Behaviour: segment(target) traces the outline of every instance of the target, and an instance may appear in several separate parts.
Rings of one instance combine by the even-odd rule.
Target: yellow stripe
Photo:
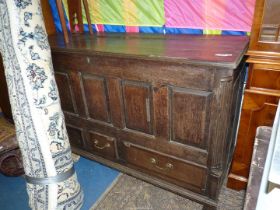
[[[129,26],[133,26],[137,25],[137,10],[136,5],[134,0],[123,0],[123,17],[125,25]]]
[[[89,9],[92,23],[98,24],[102,24],[103,23],[102,18],[103,20],[101,13],[100,0],[89,0]]]
[[[203,34],[212,35],[221,35],[222,34],[222,30],[214,30],[204,29],[203,32]]]
[[[62,0],[63,5],[65,10],[67,19],[69,20],[69,16],[68,7],[67,0]]]

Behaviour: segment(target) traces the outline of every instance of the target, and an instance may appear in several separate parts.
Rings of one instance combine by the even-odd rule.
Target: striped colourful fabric
[[[197,34],[209,34],[232,35],[250,35],[246,32],[250,32],[255,0],[172,0],[88,0],[92,23],[94,24],[94,31],[103,32],[117,32],[140,33],[152,33]],[[49,0],[52,10],[57,30],[61,32],[61,27],[58,16],[56,7],[55,0]],[[66,17],[68,16],[67,0],[63,0]],[[87,31],[86,18],[84,14],[85,31]]]
[[[160,26],[164,25],[164,4],[163,0],[88,0],[90,13],[92,22],[96,24],[120,25],[133,26]],[[63,3],[67,12],[67,0],[63,0]],[[86,18],[84,14],[84,23],[86,23]],[[66,11],[67,17],[68,15]]]
[[[217,30],[229,30],[246,31],[250,31],[251,29],[252,20],[255,2],[255,0],[194,0],[165,0],[165,12],[166,26],[170,27],[185,28],[189,28]]]

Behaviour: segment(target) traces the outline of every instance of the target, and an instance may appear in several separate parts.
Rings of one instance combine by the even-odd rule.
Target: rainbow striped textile
[[[231,35],[249,35],[252,23],[255,0],[88,0],[91,19],[94,31],[101,32],[117,32],[140,33],[152,33],[175,34],[208,34]],[[49,0],[54,18],[57,31],[62,31],[56,6],[55,0]],[[63,0],[66,18],[68,21],[68,9],[67,0]],[[86,22],[86,18],[83,11],[85,31],[89,31]]]

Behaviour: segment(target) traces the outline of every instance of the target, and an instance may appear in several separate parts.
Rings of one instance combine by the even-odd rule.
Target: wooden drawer
[[[69,138],[69,140],[71,147],[74,147],[82,149],[84,148],[83,137],[83,130],[81,128],[71,125],[67,124],[66,129],[67,127],[67,131]]]
[[[252,89],[260,89],[273,92],[276,91],[280,92],[280,66],[271,65],[267,64],[251,64],[250,69],[248,81],[247,88]]]
[[[106,136],[106,135],[95,132],[90,131],[88,136],[87,145],[87,150],[95,154],[97,154],[106,158],[111,159],[115,159],[117,158],[116,145],[116,139],[112,137]]]
[[[186,161],[177,158],[173,156],[168,155],[136,145],[126,141],[123,141],[120,145],[120,155],[127,163],[145,170],[149,173],[153,175],[169,181],[181,186],[200,192],[204,189],[206,178],[206,168],[190,164]]]

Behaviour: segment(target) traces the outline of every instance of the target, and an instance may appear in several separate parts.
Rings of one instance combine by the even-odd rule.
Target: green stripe
[[[100,10],[102,19],[102,23],[100,24],[115,24],[124,25],[123,13],[122,0],[99,0],[100,2]]]
[[[138,10],[137,21],[139,25],[159,26],[165,25],[164,24],[164,4],[163,0],[139,0],[134,2],[136,2],[136,7]]]
[[[222,30],[214,30],[204,29],[203,32],[203,34],[208,35],[221,35],[222,34]]]
[[[164,25],[164,0],[134,0],[136,11],[131,10],[131,12],[125,14],[123,4],[123,0],[96,0],[100,6],[101,21],[95,20],[97,19],[92,18],[92,22],[101,24],[122,25],[147,26],[160,26]],[[132,17],[126,19],[133,20],[133,22],[129,24],[125,23],[124,15],[131,15]]]

